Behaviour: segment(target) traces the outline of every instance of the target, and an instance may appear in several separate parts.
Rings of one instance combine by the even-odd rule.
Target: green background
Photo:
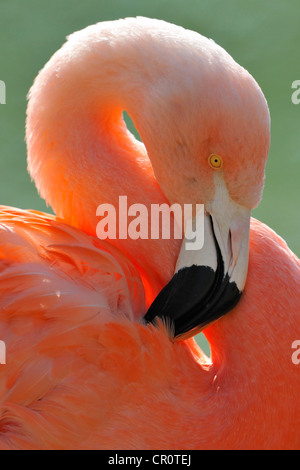
[[[6,83],[7,105],[0,105],[0,203],[25,208],[46,209],[44,202],[39,198],[26,170],[26,150],[24,138],[26,95],[37,73],[65,40],[67,35],[88,25],[100,21],[139,15],[160,18],[178,24],[212,38],[223,47],[257,79],[268,101],[272,120],[272,140],[263,201],[253,215],[269,225],[287,241],[291,249],[299,256],[300,252],[299,186],[300,164],[299,151],[300,107],[291,103],[292,81],[300,79],[300,0],[146,0],[50,0],[0,0],[0,79]]]

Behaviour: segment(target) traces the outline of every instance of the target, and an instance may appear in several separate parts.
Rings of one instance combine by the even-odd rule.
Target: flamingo
[[[1,206],[0,217],[0,337],[6,344],[7,364],[0,366],[0,449],[300,449],[299,367],[292,363],[292,343],[300,337],[299,305],[300,261],[274,231],[251,217],[251,210],[261,201],[270,137],[269,109],[263,94],[253,77],[212,40],[164,21],[144,18],[129,18],[93,25],[71,35],[40,72],[29,93],[26,129],[29,171],[41,195],[53,209],[56,215]],[[187,251],[185,239],[125,239],[100,240],[96,237],[97,207],[101,202],[117,205],[118,195],[127,195],[129,203],[139,202],[149,208],[154,203],[204,204],[204,245],[201,250]],[[206,356],[192,337],[202,329],[210,344],[211,357]],[[132,118],[143,142],[138,142],[126,128],[122,115],[125,109]]]

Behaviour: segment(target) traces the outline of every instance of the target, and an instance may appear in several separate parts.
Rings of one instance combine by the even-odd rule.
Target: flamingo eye
[[[211,154],[213,155],[210,155],[208,161],[209,161],[209,165],[214,169],[218,169],[222,168],[223,164],[223,160],[221,156],[215,154]]]

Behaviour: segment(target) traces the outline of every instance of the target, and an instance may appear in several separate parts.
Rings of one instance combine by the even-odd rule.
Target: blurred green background
[[[300,0],[171,0],[87,0],[83,1],[75,0],[0,0],[0,79],[6,83],[6,105],[0,105],[0,203],[25,208],[46,209],[44,202],[40,199],[26,171],[26,150],[24,138],[26,95],[37,73],[65,40],[67,35],[92,23],[124,17],[140,15],[163,19],[197,31],[213,39],[223,47],[257,79],[268,101],[272,120],[272,139],[270,155],[267,167],[267,176],[263,200],[253,215],[269,225],[287,241],[291,249],[299,256],[300,250],[299,186],[300,166],[300,105],[291,104],[292,82],[300,79],[300,59],[299,55],[300,33]]]
[[[287,241],[291,249],[299,256],[300,250],[299,186],[300,166],[299,137],[300,125],[300,105],[293,105],[291,99],[292,92],[291,85],[294,80],[300,79],[300,0],[108,0],[50,0],[0,0],[0,79],[6,83],[7,105],[0,105],[0,203],[25,208],[46,209],[44,202],[39,198],[26,170],[26,149],[24,139],[26,96],[35,76],[51,56],[61,45],[68,34],[95,22],[123,17],[140,15],[164,19],[197,31],[213,39],[223,47],[257,79],[268,101],[272,120],[272,140],[263,201],[253,215],[269,225]]]
[[[6,83],[7,104],[0,106],[0,203],[25,208],[46,209],[44,202],[39,198],[26,170],[26,150],[24,138],[26,95],[37,73],[65,40],[67,35],[88,25],[100,21],[140,15],[164,19],[212,38],[229,52],[235,60],[248,69],[260,85],[269,103],[272,121],[272,140],[263,201],[253,215],[269,225],[287,241],[291,249],[300,256],[299,219],[300,157],[299,147],[300,139],[300,105],[291,104],[292,82],[300,79],[300,4],[299,0],[111,0],[50,0],[0,0],[0,79]]]

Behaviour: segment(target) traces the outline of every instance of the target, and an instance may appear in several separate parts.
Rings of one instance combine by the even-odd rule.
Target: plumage
[[[260,222],[251,218],[249,264],[246,285],[238,305],[203,330],[211,346],[211,358],[206,357],[193,339],[174,340],[167,320],[158,320],[155,325],[145,323],[144,316],[150,304],[172,276],[180,248],[180,240],[99,240],[95,235],[97,205],[104,202],[115,203],[119,194],[128,194],[130,201],[142,203],[204,202],[213,214],[223,201],[252,209],[260,200],[269,142],[269,116],[265,99],[254,79],[217,45],[197,34],[160,21],[138,18],[98,24],[74,35],[40,72],[30,93],[27,123],[27,136],[29,171],[42,195],[53,207],[58,216],[0,206],[0,337],[7,345],[7,365],[0,365],[0,449],[277,449],[300,448],[299,370],[291,360],[293,341],[300,338],[300,261],[277,234]],[[120,103],[133,114],[145,145],[136,142],[125,127],[117,99],[123,85],[127,102]],[[206,159],[213,151],[224,157],[224,170],[215,177]],[[227,189],[226,198],[213,199],[217,187]],[[114,89],[116,76],[120,82],[120,89]]]

